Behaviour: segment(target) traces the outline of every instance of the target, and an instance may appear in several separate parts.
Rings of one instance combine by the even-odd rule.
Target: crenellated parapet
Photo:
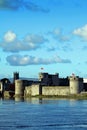
[[[39,75],[39,81],[41,81],[43,79],[48,77],[48,73],[44,73],[40,72]]]
[[[59,74],[57,73],[54,74],[42,73],[43,72],[39,73],[39,81],[41,81],[41,84],[45,85],[49,85],[47,86],[51,85],[58,86],[59,84]]]
[[[69,79],[71,81],[78,81],[79,79],[79,77],[77,76],[70,76]]]

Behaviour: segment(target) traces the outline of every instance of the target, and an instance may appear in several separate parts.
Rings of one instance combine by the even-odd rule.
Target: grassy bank
[[[22,99],[21,98],[27,99],[25,98],[41,98],[39,99],[43,98],[47,98],[58,99],[70,99],[83,100],[87,100],[87,93],[83,93],[83,95],[81,92],[81,94],[67,95],[40,95],[32,96],[28,95],[24,96],[16,95],[13,96],[13,99],[18,98]],[[5,98],[4,96],[3,98]],[[10,98],[10,97],[9,96],[9,98]]]
[[[29,97],[33,98],[31,97],[42,98],[51,98],[56,99],[54,98],[62,99],[60,98],[72,99],[83,100],[87,100],[87,94],[77,94],[75,95],[39,95],[33,96],[29,96]],[[28,98],[28,95],[27,97]],[[25,97],[25,98],[26,98],[26,97]]]

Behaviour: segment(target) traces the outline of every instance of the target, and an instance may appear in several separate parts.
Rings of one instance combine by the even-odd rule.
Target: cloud
[[[63,31],[61,29],[55,28],[54,30],[48,33],[49,35],[50,33],[53,37],[54,38],[62,42],[65,42],[70,40],[69,36],[65,36],[67,35],[63,34]]]
[[[27,10],[36,11],[34,12],[39,11],[46,13],[50,12],[49,11],[49,9],[47,9],[43,8],[38,5],[35,4],[31,2],[25,2],[25,8],[29,9]]]
[[[24,42],[35,43],[37,44],[38,43],[44,43],[42,42],[46,40],[42,37],[44,36],[31,34],[29,35],[27,35],[24,40],[26,41]]]
[[[19,9],[20,5],[22,1],[20,0],[0,0],[0,9],[4,9],[15,10]]]
[[[19,55],[11,55],[6,58],[6,59],[8,63],[12,66],[21,66],[34,65],[39,65],[43,64],[46,65],[56,63],[71,63],[71,61],[67,59],[63,59],[58,56],[54,57],[56,58],[47,59],[39,58],[33,56],[23,55],[25,56]]]
[[[31,0],[26,1],[28,0],[0,0],[0,9],[9,10],[17,10],[21,8],[24,8],[31,11],[38,12],[38,11],[47,13],[48,11],[49,13],[49,10],[42,7],[32,2],[29,1]]]
[[[75,29],[73,32],[73,34],[77,36],[82,38],[82,39],[87,41],[87,23],[86,25],[80,28]]]
[[[14,32],[10,31],[8,31],[4,36],[4,40],[7,42],[13,42],[16,38],[16,34]]]
[[[35,34],[29,34],[25,36],[23,40],[19,40],[17,37],[17,36],[14,32],[10,31],[6,32],[2,41],[0,44],[0,45],[3,50],[3,51],[10,52],[16,52],[25,51],[34,50],[40,48],[44,43],[48,41],[48,40],[43,37],[43,36]]]

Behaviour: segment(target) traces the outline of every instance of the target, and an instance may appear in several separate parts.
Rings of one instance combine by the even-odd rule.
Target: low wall
[[[0,83],[0,90],[1,94],[3,90],[3,85],[1,81]]]
[[[10,98],[10,94],[9,91],[4,91],[4,98]]]
[[[38,84],[39,85],[35,85],[27,86],[25,87],[24,96],[35,96],[40,94],[40,85]]]
[[[31,95],[34,96],[39,95],[40,94],[39,89],[40,91],[40,85],[32,85],[31,88]]]
[[[24,96],[31,96],[31,87],[30,86],[26,86],[24,92]]]
[[[45,86],[43,87],[42,85],[42,95],[49,95],[47,96],[52,95],[52,96],[59,95],[69,95],[70,93],[70,91],[69,86],[63,87],[65,86]],[[29,86],[25,87],[25,90],[24,95],[27,96],[33,96],[40,95],[40,85],[31,85],[33,86]]]
[[[63,87],[65,86],[55,86],[57,87],[53,86],[44,86],[46,87],[42,87],[42,95],[69,95],[70,93],[69,86]]]

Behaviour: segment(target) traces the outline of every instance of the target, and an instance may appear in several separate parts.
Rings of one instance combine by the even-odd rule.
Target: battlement
[[[69,79],[71,81],[78,81],[81,82],[79,81],[83,82],[83,78],[79,78],[79,76],[70,76]]]
[[[39,79],[45,78],[51,76],[55,76],[59,77],[59,74],[57,73],[54,74],[42,73],[43,72],[39,73]]]
[[[39,81],[41,81],[41,85],[51,85],[58,86],[59,84],[59,74],[57,73],[53,74],[43,73],[39,73]]]
[[[41,73],[43,72],[39,73],[39,80],[43,79],[44,78],[48,77],[48,73]]]
[[[71,81],[78,81],[80,78],[77,76],[70,76],[69,79]]]

